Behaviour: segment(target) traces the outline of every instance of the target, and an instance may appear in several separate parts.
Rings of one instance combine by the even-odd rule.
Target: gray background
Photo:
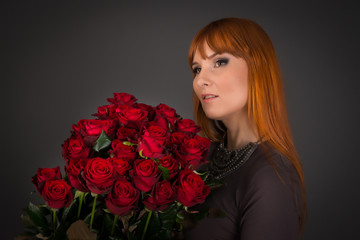
[[[192,79],[187,63],[187,53],[190,42],[197,31],[211,21],[225,17],[240,17],[249,18],[259,23],[271,37],[275,46],[284,78],[288,110],[295,143],[304,165],[307,188],[308,218],[303,239],[360,239],[359,183],[358,128],[359,118],[358,95],[359,89],[359,12],[354,3],[341,1],[306,2],[302,1],[253,1],[145,1],[148,3],[130,3],[123,1],[13,1],[2,7],[1,22],[2,26],[1,49],[3,60],[1,75],[1,171],[0,175],[1,205],[1,239],[10,239],[23,230],[19,215],[30,199],[30,192],[34,190],[31,179],[39,167],[50,167],[61,166],[63,172],[64,163],[61,157],[61,144],[69,135],[72,124],[83,118],[90,118],[98,106],[106,104],[106,97],[112,97],[112,92],[127,92],[133,94],[142,102],[153,105],[164,103],[174,108],[185,118],[192,118]]]

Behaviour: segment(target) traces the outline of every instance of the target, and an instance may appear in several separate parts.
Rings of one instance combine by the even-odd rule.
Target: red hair
[[[192,42],[189,51],[189,65],[192,66],[194,55],[197,50],[205,60],[206,56],[204,49],[205,43],[215,52],[220,54],[226,52],[238,57],[243,58],[247,63],[249,70],[248,118],[253,121],[257,132],[260,136],[260,140],[266,140],[272,146],[281,152],[294,166],[298,175],[301,185],[301,195],[302,203],[299,230],[300,235],[304,221],[306,208],[305,199],[305,188],[302,165],[294,145],[287,116],[282,80],[278,63],[272,42],[264,30],[256,23],[247,19],[227,18],[212,22],[199,31]],[[202,108],[200,101],[193,91],[194,113],[197,124],[202,128],[202,135],[207,137],[214,141],[221,141],[226,131],[226,127],[221,121],[217,121],[207,118]],[[261,144],[264,149],[265,145]]]

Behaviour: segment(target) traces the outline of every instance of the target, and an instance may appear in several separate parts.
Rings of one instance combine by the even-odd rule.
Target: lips
[[[202,100],[204,103],[208,103],[208,102],[212,101],[218,97],[218,95],[212,94],[202,94],[201,97],[202,95]]]
[[[201,95],[203,100],[204,100],[210,99],[218,97],[217,95],[213,94],[203,94]]]

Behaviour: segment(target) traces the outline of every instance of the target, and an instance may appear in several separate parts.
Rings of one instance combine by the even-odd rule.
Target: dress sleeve
[[[282,180],[279,178],[278,174],[270,164],[268,164],[255,171],[249,181],[246,193],[240,204],[239,208],[241,212],[241,217],[239,224],[241,240],[294,240],[298,239],[298,232],[299,216],[294,199],[294,196],[290,182],[293,181],[289,177],[289,171],[285,171],[284,174],[281,174]]]

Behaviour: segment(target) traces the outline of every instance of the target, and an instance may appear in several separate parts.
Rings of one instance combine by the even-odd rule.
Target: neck
[[[235,120],[231,121],[228,120],[223,122],[227,129],[227,135],[226,133],[227,140],[226,138],[227,142],[226,148],[230,150],[238,149],[244,146],[250,142],[254,142],[258,141],[259,138],[257,133],[256,132],[255,128],[252,123],[249,119],[247,115],[248,114],[244,114],[240,117],[237,117]]]

